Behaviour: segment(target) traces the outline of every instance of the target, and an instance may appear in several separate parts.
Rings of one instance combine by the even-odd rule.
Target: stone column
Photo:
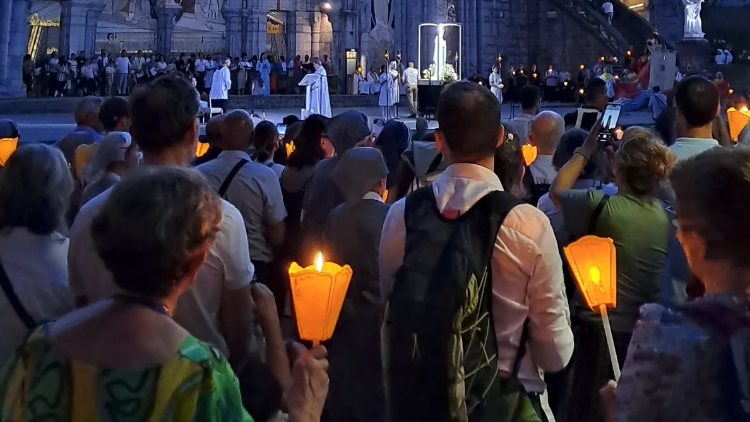
[[[156,8],[156,19],[157,23],[156,38],[156,52],[165,55],[168,61],[172,50],[172,31],[174,27],[176,15],[180,12],[181,8],[179,5],[173,4],[161,5]]]
[[[60,56],[68,56],[73,52],[77,53],[82,50],[86,50],[87,25],[92,25],[94,25],[93,37],[95,38],[95,28],[97,15],[92,17],[91,23],[87,24],[87,20],[88,11],[92,9],[93,3],[77,0],[61,0],[60,29],[60,33],[58,49]],[[96,5],[97,10],[101,10],[102,6]]]
[[[311,34],[312,26],[310,20],[310,14],[306,12],[291,11],[286,13],[287,21],[286,25],[287,39],[287,45],[288,59],[291,60],[297,55],[311,54],[312,48],[312,43]]]
[[[0,0],[0,91],[3,91],[7,73],[9,47],[11,36],[11,25],[13,0]]]
[[[332,72],[337,78],[338,93],[346,93],[346,79],[345,59],[344,34],[346,23],[346,19],[342,11],[333,11],[328,14],[328,19],[331,24],[332,30],[332,46],[331,48]]]
[[[224,7],[221,11],[225,21],[225,26],[226,30],[225,35],[225,51],[232,57],[240,57],[240,50],[243,48],[242,43],[242,33],[241,29],[243,17],[242,15],[242,11],[238,9],[231,9]]]
[[[23,56],[27,54],[29,35],[30,30],[29,23],[29,15],[31,2],[27,0],[14,0],[12,10],[12,20],[10,28],[10,38],[6,74],[7,83],[4,91],[4,95],[10,97],[21,97],[25,95],[25,87],[22,80],[22,76]]]
[[[242,53],[247,53],[250,49],[253,39],[251,31],[251,10],[247,9],[243,9],[241,19],[241,47]]]
[[[251,56],[257,54],[259,57],[261,53],[266,51],[267,19],[267,11],[263,9],[257,9],[252,11],[252,14],[250,18],[250,25],[252,37],[252,42],[249,44],[252,52],[248,52],[248,55]]]
[[[103,9],[103,5],[94,5],[86,11],[86,20],[85,27],[84,46],[83,50],[85,53],[85,57],[90,58],[95,57],[96,51],[97,23]],[[72,50],[71,53],[77,53],[81,50]],[[114,54],[120,52],[111,52]]]

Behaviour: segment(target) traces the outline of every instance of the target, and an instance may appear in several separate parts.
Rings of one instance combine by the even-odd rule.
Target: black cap
[[[14,121],[10,120],[0,120],[0,138],[15,138],[19,137],[18,128]]]

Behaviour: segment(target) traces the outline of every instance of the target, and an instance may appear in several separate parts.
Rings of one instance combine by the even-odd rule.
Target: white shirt
[[[557,175],[557,171],[552,164],[553,155],[538,155],[534,161],[528,166],[535,184],[552,184],[552,183]]]
[[[74,309],[74,301],[68,287],[67,260],[69,240],[56,232],[48,236],[36,235],[24,228],[16,227],[3,230],[0,236],[0,260],[12,287],[21,304],[32,319],[37,323],[58,318]],[[0,318],[3,328],[0,337],[0,365],[4,365],[28,334],[28,330],[16,313],[4,292],[0,289]]]
[[[411,67],[404,70],[403,73],[405,84],[408,86],[417,86],[419,78],[419,71],[415,68]]]
[[[613,4],[610,2],[608,1],[604,3],[603,4],[602,8],[603,6],[604,13],[613,13]]]
[[[498,232],[491,264],[493,280],[492,311],[498,348],[498,369],[510,373],[515,361],[524,322],[529,318],[529,340],[526,354],[521,363],[519,378],[529,392],[542,392],[546,388],[541,376],[542,371],[554,372],[563,369],[573,353],[573,337],[569,322],[570,314],[564,286],[562,264],[554,234],[548,219],[541,211],[528,204],[521,204],[511,210]],[[472,164],[452,164],[431,184],[439,210],[452,209],[464,213],[489,192],[503,190],[500,180],[491,170]],[[404,217],[405,199],[400,199],[389,209],[383,228],[380,247],[381,290],[387,298],[393,287],[395,274],[403,262],[406,234]]]
[[[146,58],[137,56],[133,58],[132,65],[133,70],[137,72],[141,72],[145,63],[145,59]]]
[[[117,69],[118,72],[122,74],[126,74],[129,72],[131,64],[129,59],[126,57],[118,57],[115,62]]]
[[[525,143],[529,137],[530,129],[530,125],[535,116],[528,114],[520,114],[519,117],[508,120],[507,126],[509,131],[518,135],[519,139],[521,143]]]
[[[256,160],[258,163],[270,168],[276,173],[279,179],[280,179],[282,174],[285,167],[284,165],[278,164],[273,161],[273,158],[270,158],[264,162],[259,162]]]
[[[204,72],[206,67],[205,64],[205,60],[200,58],[196,60],[195,63],[196,72]]]
[[[236,206],[243,218],[244,226],[249,244],[250,258],[255,261],[268,262],[273,261],[273,251],[267,240],[266,227],[284,220],[287,215],[282,196],[279,179],[276,173],[266,165],[254,162],[246,152],[240,151],[222,151],[217,158],[200,165],[196,169],[205,175],[208,181],[217,192],[231,170],[240,160],[245,159],[249,161],[239,171],[228,187],[225,196],[228,201]]]
[[[221,204],[222,220],[220,230],[202,266],[197,273],[195,282],[180,298],[173,318],[195,337],[218,348],[225,356],[229,357],[229,350],[221,333],[218,315],[223,289],[236,290],[246,286],[253,280],[254,268],[249,258],[248,244],[241,215],[235,207],[222,199]],[[85,296],[91,302],[110,296],[118,290],[111,276],[95,250],[90,231],[91,222],[102,208],[110,193],[111,189],[92,199],[83,206],[72,227],[68,260],[70,288],[75,297]]]
[[[83,75],[87,78],[91,79],[95,78],[94,77],[96,66],[95,64],[92,64],[88,65],[84,65],[81,70]]]
[[[214,71],[210,93],[210,99],[228,99],[229,91],[231,87],[231,83],[230,72],[228,67],[223,66],[215,72]]]

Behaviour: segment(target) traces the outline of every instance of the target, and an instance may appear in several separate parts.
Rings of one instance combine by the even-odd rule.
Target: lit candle
[[[608,307],[616,308],[617,273],[616,268],[616,250],[612,239],[599,237],[591,235],[587,235],[563,248],[565,255],[578,287],[588,306],[593,310],[601,313],[606,338],[616,382],[621,375],[615,351],[613,338],[607,312]]]
[[[521,150],[524,160],[526,166],[531,165],[535,160],[537,158],[538,150],[536,146],[529,144],[524,144],[521,148]]]
[[[346,265],[342,266],[334,263],[324,261],[322,253],[318,252],[313,265],[303,268],[296,263],[292,263],[289,269],[290,281],[292,295],[299,333],[301,339],[311,341],[316,345],[320,342],[330,339],[334,331],[353,272],[350,266]]]

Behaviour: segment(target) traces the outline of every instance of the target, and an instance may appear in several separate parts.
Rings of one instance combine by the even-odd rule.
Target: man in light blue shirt
[[[675,157],[675,161],[680,161],[701,153],[709,149],[719,146],[718,140],[713,139],[712,124],[719,111],[719,100],[720,96],[717,88],[712,82],[701,76],[691,76],[680,82],[675,89],[676,123],[678,137],[673,145],[668,148]]]

